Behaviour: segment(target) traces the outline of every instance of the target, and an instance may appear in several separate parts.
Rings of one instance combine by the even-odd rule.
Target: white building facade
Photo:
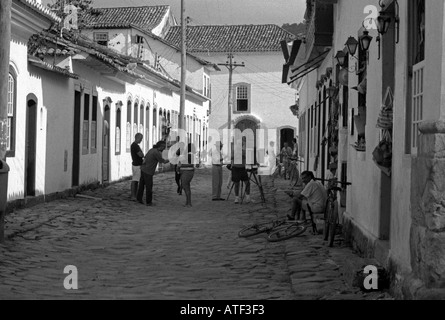
[[[7,158],[7,162],[10,167],[8,193],[8,203],[27,203],[34,200],[51,198],[65,192],[76,192],[85,186],[103,184],[128,178],[132,173],[130,147],[136,133],[141,133],[145,136],[141,146],[145,152],[160,140],[175,141],[174,132],[179,128],[180,82],[166,72],[161,63],[176,64],[177,56],[170,62],[158,59],[157,65],[104,45],[75,32],[64,30],[61,37],[59,32],[47,31],[53,23],[61,20],[34,1],[14,1],[13,12],[13,40],[11,44],[10,91],[10,131]],[[184,119],[189,138],[202,152],[208,129],[209,98],[203,94],[202,84],[190,77],[191,83],[199,85],[198,90],[187,84]],[[190,69],[197,79],[202,79],[212,65],[198,58],[191,57]],[[149,41],[156,41],[167,52],[179,55],[177,50],[153,34]],[[29,16],[30,22],[20,21],[19,17]],[[131,46],[131,42],[123,42],[121,47]]]
[[[353,183],[341,194],[342,220],[346,237],[359,252],[366,256],[375,258],[390,271],[393,292],[401,298],[445,298],[445,245],[443,196],[444,192],[443,177],[445,173],[442,154],[443,126],[443,66],[444,38],[443,27],[445,7],[443,1],[410,0],[406,1],[324,1],[314,0],[309,2],[307,10],[308,32],[305,46],[301,46],[295,64],[288,74],[288,83],[299,90],[302,121],[300,133],[301,155],[305,157],[307,168],[322,177],[333,162],[339,180]],[[376,148],[383,141],[389,142],[390,148],[380,163]],[[355,53],[348,50],[350,37],[354,37],[359,46]],[[371,40],[368,51],[358,42]],[[386,30],[378,22],[389,22]],[[330,39],[323,38],[327,27]]]

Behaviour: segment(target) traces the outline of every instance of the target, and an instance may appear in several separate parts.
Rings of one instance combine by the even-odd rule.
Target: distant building
[[[211,97],[210,128],[222,131],[228,127],[229,111],[229,71],[227,67],[221,65],[229,62],[228,55],[232,54],[237,65],[244,62],[244,66],[237,67],[233,73],[231,127],[243,130],[247,128],[270,130],[270,136],[262,138],[276,142],[276,148],[283,146],[284,142],[292,143],[293,138],[297,136],[298,124],[298,118],[294,116],[290,108],[296,101],[295,91],[281,83],[283,60],[281,41],[293,41],[294,35],[275,25],[228,25],[224,26],[210,25],[203,26],[187,26],[187,51],[201,58],[220,65],[222,72],[211,72],[211,83],[207,84]],[[170,28],[165,39],[175,45],[179,45],[181,40],[180,26]]]

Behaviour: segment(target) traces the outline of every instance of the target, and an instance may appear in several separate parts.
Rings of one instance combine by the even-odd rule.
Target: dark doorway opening
[[[81,117],[81,91],[75,91],[74,112],[74,121],[73,144],[73,154],[72,177],[72,187],[79,186],[80,166],[80,141],[81,121],[80,117]]]
[[[27,101],[26,131],[27,129],[26,138],[26,147],[25,162],[26,166],[25,170],[26,174],[25,184],[26,196],[36,196],[36,152],[37,122],[37,102],[32,99]]]

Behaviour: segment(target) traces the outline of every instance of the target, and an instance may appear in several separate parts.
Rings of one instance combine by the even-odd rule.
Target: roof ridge
[[[220,27],[235,26],[274,26],[282,29],[279,25],[271,23],[267,23],[269,24],[242,24],[218,25],[206,24],[191,26],[187,26],[188,28],[193,27],[217,27],[222,26]],[[171,26],[174,27],[181,27],[179,26]]]
[[[163,7],[172,7],[169,5],[155,5],[153,6],[141,6],[123,7],[125,6],[119,7],[94,7],[95,10],[106,9],[121,9],[123,8],[128,9],[145,8]]]

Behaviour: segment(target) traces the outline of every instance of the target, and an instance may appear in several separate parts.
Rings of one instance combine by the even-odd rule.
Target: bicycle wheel
[[[307,228],[307,226],[306,225],[296,224],[294,222],[294,224],[280,228],[277,229],[272,232],[268,235],[267,240],[271,242],[277,242],[289,239],[297,236],[303,233],[304,233]]]
[[[251,225],[246,227],[239,231],[238,236],[244,238],[254,236],[262,233],[270,231],[273,228],[278,225],[281,225],[286,220],[280,221],[282,220],[278,220],[276,221],[272,221],[256,224]]]

